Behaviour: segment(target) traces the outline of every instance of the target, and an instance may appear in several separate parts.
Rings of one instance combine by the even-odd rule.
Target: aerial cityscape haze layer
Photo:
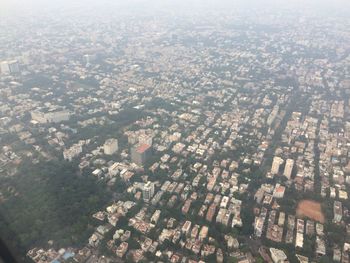
[[[253,0],[243,1],[180,0],[84,1],[13,1],[1,0],[0,5],[0,236],[19,262],[53,263],[156,262],[192,263],[225,262],[251,263],[256,262],[334,262],[349,263],[350,246],[350,1]]]

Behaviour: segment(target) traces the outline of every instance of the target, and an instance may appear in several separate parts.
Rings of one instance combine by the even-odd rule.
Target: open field
[[[322,214],[321,204],[315,201],[309,200],[303,200],[299,202],[296,211],[296,213],[298,217],[307,217],[316,221],[323,223],[325,222],[325,218],[323,212]]]

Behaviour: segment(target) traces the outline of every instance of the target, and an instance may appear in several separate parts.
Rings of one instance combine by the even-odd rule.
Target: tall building
[[[83,59],[86,65],[89,66],[91,61],[90,56],[91,55],[85,54],[83,57]]]
[[[150,154],[151,150],[151,145],[147,144],[138,144],[140,145],[135,145],[135,146],[131,148],[131,161],[140,166],[143,166],[147,160]]]
[[[18,73],[19,72],[19,68],[18,61],[16,60],[13,60],[9,61],[2,61],[0,64],[0,70],[2,74]]]
[[[287,177],[289,180],[291,177],[294,164],[294,160],[292,159],[287,159],[286,161],[285,170],[284,168],[284,173],[283,173],[285,177]]]
[[[270,127],[276,118],[278,114],[279,108],[279,106],[277,105],[275,106],[274,107],[267,120],[267,123]]]
[[[132,145],[137,144],[145,144],[152,145],[153,137],[151,135],[141,134],[133,133],[128,135],[128,143]]]
[[[136,134],[132,133],[133,134],[129,134],[128,137],[128,144],[133,145],[137,144],[138,142],[138,136],[137,138]]]
[[[0,64],[0,69],[2,74],[9,74],[11,72],[10,69],[8,61],[2,61]]]
[[[86,65],[86,66],[90,66],[92,62],[94,62],[96,59],[96,55],[86,54],[84,55],[83,56],[83,60]]]
[[[153,196],[154,194],[154,183],[153,183],[149,181],[144,185],[143,190],[143,199],[145,202],[149,202]]]
[[[145,135],[143,134],[139,136],[138,139],[139,143],[148,144],[148,145],[152,145],[153,139],[151,136]]]
[[[336,223],[340,223],[342,219],[343,210],[342,207],[342,203],[339,201],[334,201],[333,211],[334,213],[334,217],[333,221]]]
[[[283,162],[283,159],[277,156],[275,156],[273,160],[271,171],[272,174],[275,175],[279,173],[280,166]]]
[[[103,146],[104,152],[107,155],[111,155],[118,151],[118,140],[116,139],[111,138],[111,139],[106,140],[106,141]]]
[[[19,70],[19,65],[17,60],[12,60],[8,62],[9,68],[11,73],[17,73],[21,70]]]

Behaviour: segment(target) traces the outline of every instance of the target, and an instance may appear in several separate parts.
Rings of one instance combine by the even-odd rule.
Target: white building
[[[294,160],[292,159],[287,159],[284,171],[284,173],[283,173],[285,177],[287,177],[289,180],[291,177],[294,164]]]
[[[295,247],[303,248],[303,243],[304,237],[303,233],[297,232],[296,235],[295,243]]]
[[[274,263],[284,263],[287,258],[286,253],[285,255],[284,251],[278,249],[272,248],[270,248],[270,251],[272,259]]]
[[[156,210],[152,216],[150,221],[155,224],[158,222],[161,212],[161,210]]]
[[[146,183],[143,188],[143,199],[145,202],[149,202],[153,196],[154,194],[154,184],[150,181]]]
[[[106,141],[103,146],[104,152],[107,155],[111,155],[118,151],[118,141],[119,140],[111,138],[113,139],[110,139],[106,140]]]
[[[10,68],[8,61],[2,61],[0,64],[0,69],[2,74],[7,74],[11,73]]]
[[[56,123],[69,120],[70,116],[70,112],[65,110],[61,110],[63,111],[59,111],[44,113],[40,111],[35,111],[31,112],[31,116],[32,120],[37,122],[40,123],[52,123],[50,122]]]
[[[279,173],[279,169],[281,164],[283,163],[283,159],[277,156],[275,156],[273,160],[271,171],[272,174],[275,175]]]
[[[48,122],[52,122],[56,123],[69,120],[70,116],[70,115],[69,111],[63,110],[62,111],[58,111],[52,112],[47,113],[46,115],[48,119]]]
[[[190,221],[186,221],[182,227],[182,233],[185,233],[183,234],[188,235],[191,228],[192,222]]]
[[[17,60],[10,60],[12,61],[8,61],[8,63],[9,69],[11,73],[17,73],[21,70],[19,70],[19,65]]]

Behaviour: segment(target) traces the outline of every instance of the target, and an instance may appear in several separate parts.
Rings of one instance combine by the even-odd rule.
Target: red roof
[[[149,149],[151,146],[147,144],[141,144],[141,146],[140,144],[136,150],[138,153],[142,153]]]
[[[280,186],[276,189],[276,193],[277,192],[281,193],[285,191],[285,187],[284,186]]]

